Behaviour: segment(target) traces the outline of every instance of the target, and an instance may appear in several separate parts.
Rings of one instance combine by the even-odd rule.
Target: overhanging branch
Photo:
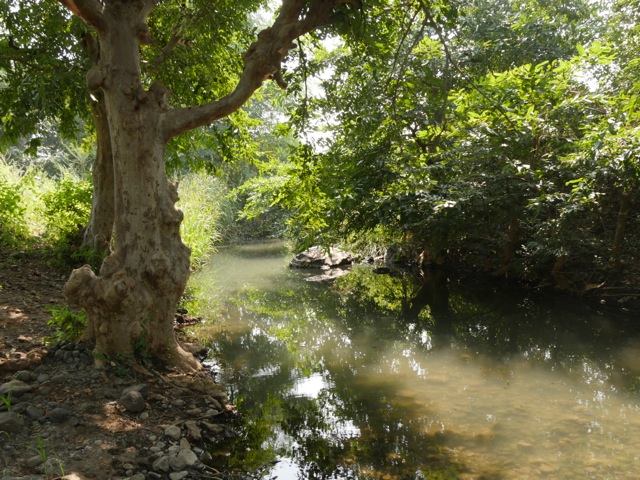
[[[96,29],[98,32],[102,32],[105,27],[105,21],[103,13],[103,8],[101,4],[98,0],[58,0],[61,4],[73,13],[84,20],[89,25]]]
[[[294,46],[294,40],[318,28],[329,24],[334,7],[341,3],[350,3],[359,5],[359,0],[313,0],[305,13],[305,2],[298,0],[283,0],[282,8],[273,25],[261,31],[257,39],[250,47],[243,58],[245,67],[236,88],[228,95],[217,101],[193,107],[169,110],[166,115],[164,131],[166,138],[170,138],[190,130],[213,122],[227,116],[240,108],[267,79],[274,79],[282,88],[286,87],[280,73],[282,63],[288,53]]]

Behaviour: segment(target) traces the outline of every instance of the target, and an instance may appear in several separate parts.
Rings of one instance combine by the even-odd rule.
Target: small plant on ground
[[[36,451],[41,458],[45,474],[45,478],[50,479],[64,477],[64,469],[61,461],[55,453],[55,465],[50,462],[47,462],[48,456],[46,448],[44,442],[40,436],[36,436],[36,446],[31,448]]]
[[[0,401],[6,406],[7,410],[8,412],[9,410],[10,412],[12,403],[11,404],[12,394],[12,389],[10,389],[7,393],[6,395],[0,395]]]
[[[53,335],[48,340],[52,343],[63,341],[75,341],[81,336],[85,329],[87,322],[86,316],[83,311],[79,312],[73,310],[65,305],[55,305],[46,309],[53,316],[48,322],[49,326],[55,329]]]

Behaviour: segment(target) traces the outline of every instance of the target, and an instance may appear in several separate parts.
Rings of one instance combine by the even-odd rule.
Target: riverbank
[[[82,479],[149,479],[214,478],[218,472],[207,465],[208,454],[205,445],[224,441],[231,433],[224,422],[234,415],[232,406],[227,404],[224,387],[214,381],[208,373],[188,375],[112,365],[99,369],[94,366],[88,344],[49,344],[46,339],[55,333],[47,323],[51,317],[46,308],[64,303],[61,289],[67,277],[48,266],[42,255],[36,253],[15,253],[0,260],[0,401],[0,479],[35,479],[64,477]]]

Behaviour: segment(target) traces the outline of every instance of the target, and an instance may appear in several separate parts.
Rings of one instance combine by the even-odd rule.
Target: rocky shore
[[[212,479],[229,477],[212,467],[208,446],[225,440],[232,433],[226,422],[235,415],[232,406],[227,404],[224,387],[216,382],[210,372],[189,375],[112,362],[100,367],[95,367],[91,354],[92,346],[82,343],[59,343],[52,345],[46,340],[54,333],[47,323],[51,316],[47,310],[49,306],[63,304],[62,291],[65,276],[54,272],[38,257],[23,255],[0,258],[0,479],[54,479],[147,480]]]
[[[5,480],[14,479],[69,478],[127,479],[133,480],[203,478],[217,472],[209,465],[211,458],[205,446],[225,440],[231,433],[223,422],[233,416],[232,407],[226,404],[225,389],[206,374],[193,376],[134,371],[124,372],[113,366],[99,369],[94,366],[84,344],[69,344],[52,348],[38,367],[14,373],[0,385],[0,479]]]

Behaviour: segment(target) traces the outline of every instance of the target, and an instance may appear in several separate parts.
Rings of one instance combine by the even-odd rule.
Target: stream
[[[640,332],[637,319],[591,307],[575,299],[529,292],[480,278],[475,284],[457,281],[442,270],[428,271],[421,277],[401,273],[377,275],[370,266],[360,266],[329,284],[304,281],[315,272],[288,269],[289,256],[278,242],[221,249],[191,281],[210,313],[199,332],[212,346],[211,364],[228,388],[229,398],[241,414],[234,428],[240,435],[211,450],[218,469],[245,472],[262,479],[483,479],[640,479]]]

